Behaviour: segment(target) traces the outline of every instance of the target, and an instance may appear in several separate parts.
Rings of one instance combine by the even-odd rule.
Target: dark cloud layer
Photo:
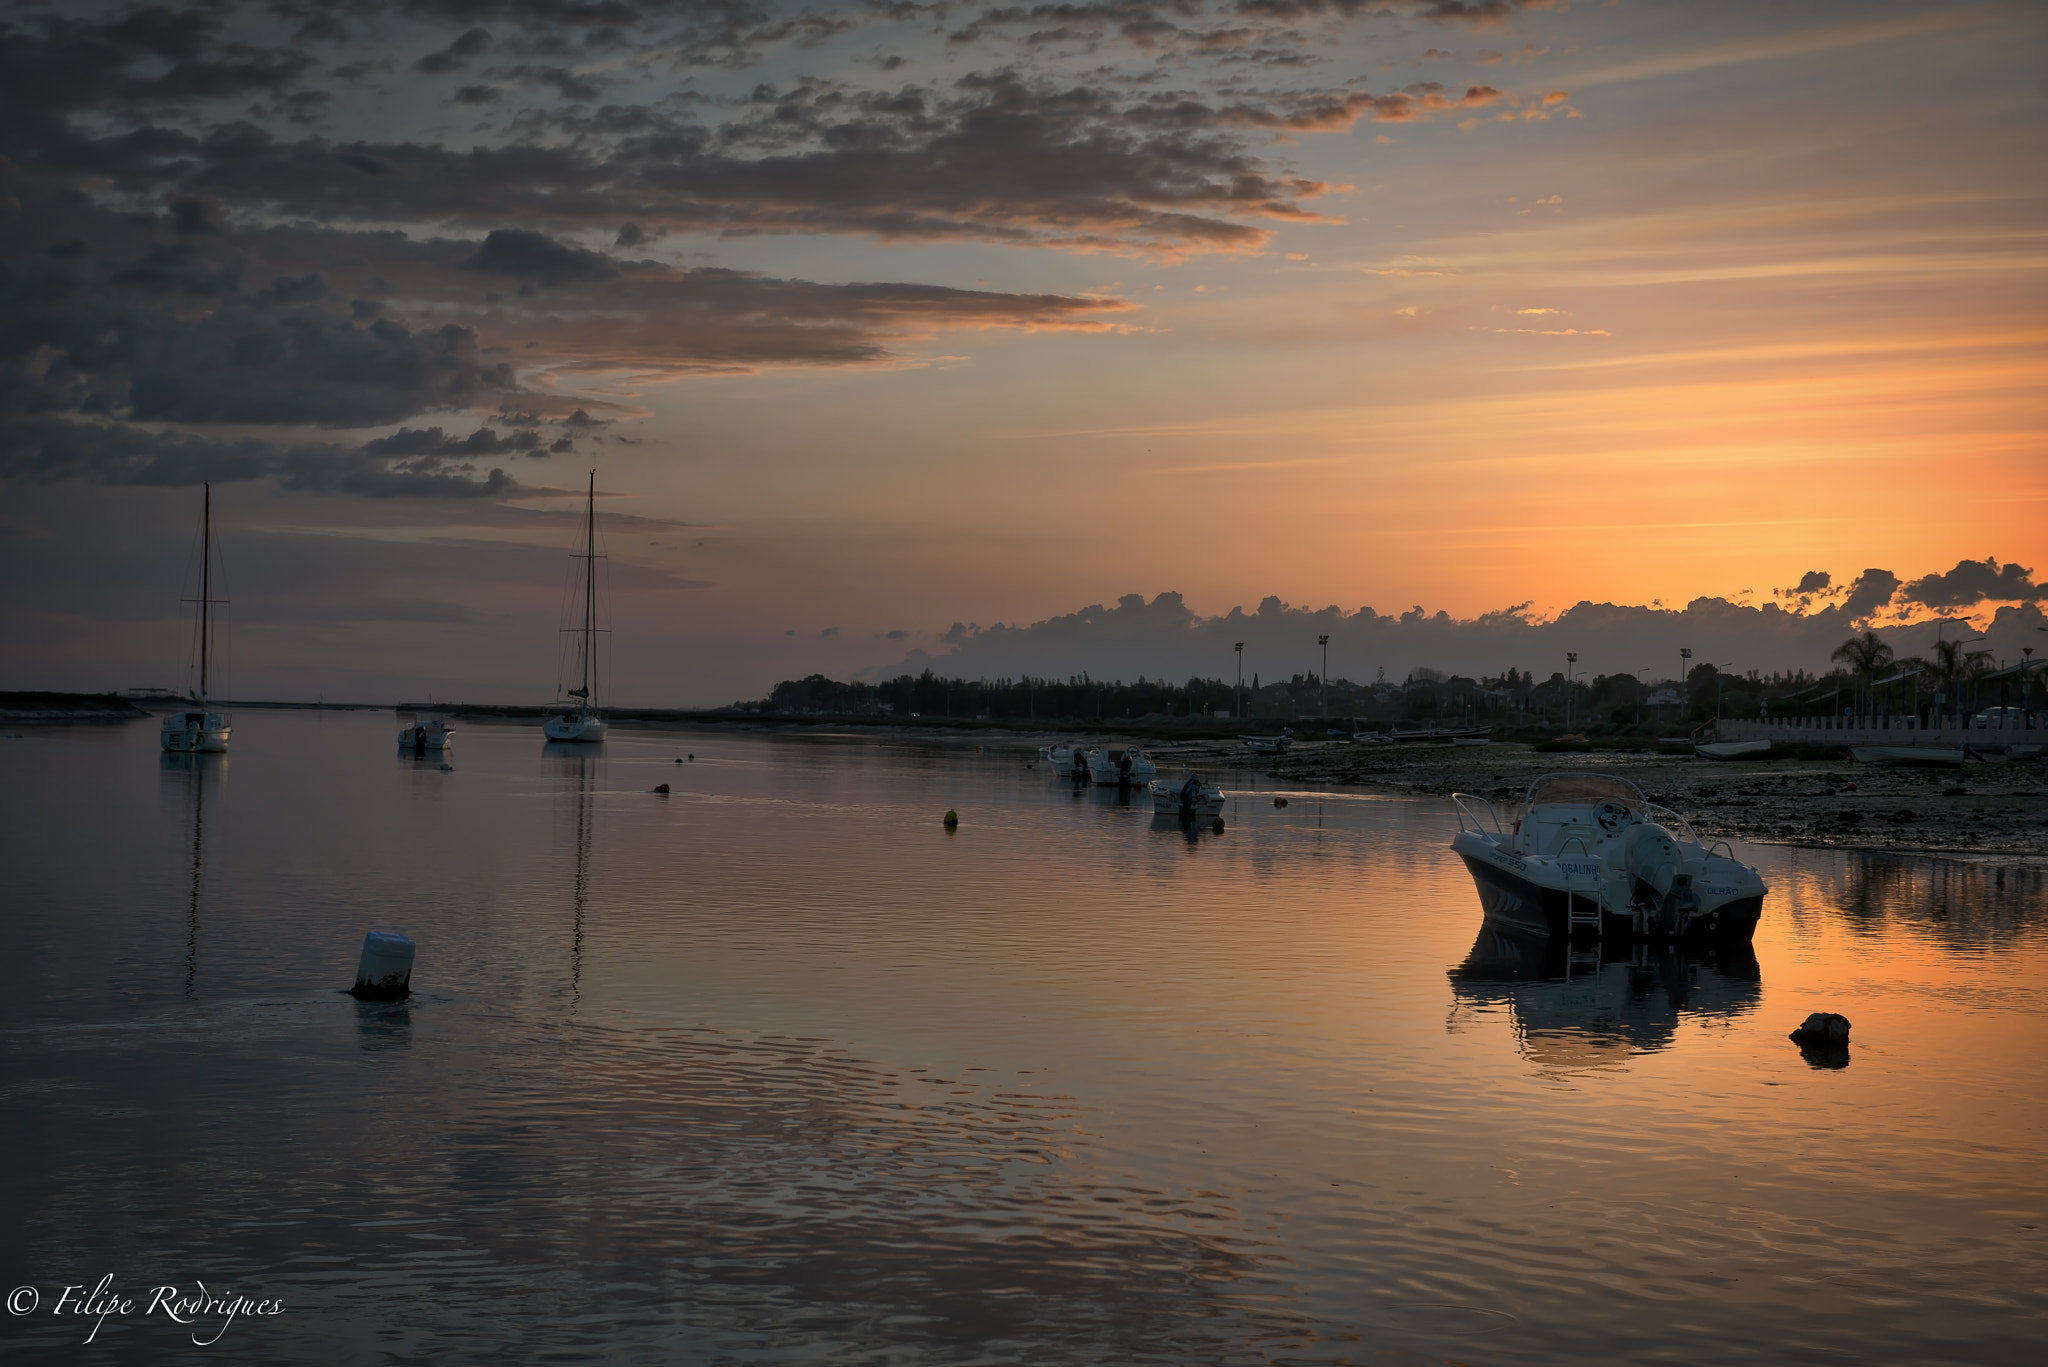
[[[1258,249],[1278,222],[1312,220],[1325,184],[1290,173],[1266,140],[1470,109],[1514,98],[1491,86],[1392,90],[1209,79],[1230,62],[1290,72],[1342,25],[1387,16],[1488,23],[1512,6],[1177,1],[1016,7],[812,6],[744,0],[372,0],[40,5],[30,0],[0,18],[0,412],[9,477],[146,482],[269,477],[296,488],[376,493],[505,492],[517,482],[473,460],[558,454],[572,442],[424,418],[545,407],[521,371],[623,368],[650,375],[894,362],[907,342],[950,328],[1105,328],[1128,302],[1084,295],[1014,294],[913,283],[826,284],[632,259],[673,234],[833,233],[1175,255]],[[938,84],[787,76],[738,98],[677,89],[674,73],[744,66],[866,25],[880,34],[949,31],[976,70]],[[494,120],[458,144],[438,129],[366,140],[330,123],[333,110],[372,87]],[[1180,87],[1100,61],[1056,76],[1043,55],[1075,43],[1181,62]],[[406,423],[396,435],[332,434]]]
[[[916,650],[899,663],[867,672],[876,679],[927,667],[958,677],[1066,677],[1085,674],[1104,679],[1234,677],[1236,643],[1244,642],[1244,676],[1284,677],[1321,668],[1317,636],[1328,635],[1332,675],[1368,681],[1382,668],[1393,682],[1422,666],[1479,676],[1514,666],[1543,676],[1565,667],[1565,651],[1576,652],[1582,673],[1631,672],[1648,662],[1652,676],[1676,677],[1681,646],[1700,660],[1768,671],[1797,667],[1827,672],[1830,654],[1851,632],[1876,624],[1901,655],[1927,651],[1936,635],[1935,623],[1872,624],[1860,610],[1897,589],[1899,576],[1874,568],[1860,576],[1848,602],[1791,612],[1775,604],[1753,607],[1705,596],[1679,610],[1583,601],[1549,622],[1531,621],[1525,605],[1461,620],[1419,607],[1400,613],[1291,606],[1276,597],[1211,618],[1192,611],[1178,593],[1161,593],[1148,602],[1138,593],[1024,626],[956,624],[940,641],[950,649],[936,658]],[[2044,618],[2036,606],[2001,607],[1991,629],[1999,641],[2027,645]],[[2000,599],[2042,597],[2039,589],[2011,593],[2028,575],[1999,572]],[[1963,562],[1967,577],[1996,562]]]

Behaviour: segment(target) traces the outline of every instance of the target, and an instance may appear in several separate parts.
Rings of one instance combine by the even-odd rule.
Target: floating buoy
[[[440,772],[453,772],[454,770],[452,765],[445,763],[438,767]]]
[[[402,934],[372,931],[366,934],[355,984],[350,990],[350,994],[364,1000],[400,1000],[409,996],[409,980],[415,956],[415,945],[411,938]]]
[[[1286,807],[1288,804],[1288,799],[1284,797],[1275,797],[1273,800],[1273,806],[1278,807]]]
[[[674,763],[680,764],[684,762],[683,758],[679,757],[674,758]]]
[[[660,795],[669,795],[671,790],[670,785],[664,782],[656,787],[653,792]]]
[[[1221,835],[1225,830],[1225,822],[1220,815],[1213,819],[1211,826],[1212,832]]]
[[[687,757],[691,762],[694,762],[694,752],[690,752]]]
[[[943,821],[943,825],[950,829],[958,827],[959,821],[956,810],[949,809],[945,814]]]

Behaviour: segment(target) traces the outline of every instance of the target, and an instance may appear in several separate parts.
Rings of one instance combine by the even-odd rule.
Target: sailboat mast
[[[204,484],[204,504],[202,546],[202,582],[199,656],[200,670],[199,701],[203,704],[209,692],[209,651],[211,624],[210,619],[210,481]]]
[[[594,489],[595,470],[590,471],[587,500],[586,533],[586,599],[583,684],[585,707],[595,705],[591,690],[594,638]]]

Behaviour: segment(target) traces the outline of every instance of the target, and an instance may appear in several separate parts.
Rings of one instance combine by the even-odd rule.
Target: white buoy
[[[350,994],[364,1000],[398,1000],[409,996],[409,982],[415,954],[415,945],[411,938],[402,934],[371,931],[365,936],[356,982]]]

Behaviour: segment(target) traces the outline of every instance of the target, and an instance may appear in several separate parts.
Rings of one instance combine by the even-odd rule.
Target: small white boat
[[[231,736],[231,723],[222,714],[206,710],[201,706],[167,715],[162,725],[160,740],[163,750],[173,752],[221,753],[228,751]]]
[[[1726,844],[1704,845],[1681,816],[1649,802],[1631,781],[1609,773],[1561,772],[1536,778],[1509,827],[1486,799],[1454,793],[1460,828],[1451,845],[1473,876],[1487,920],[1535,935],[1600,937],[1692,943],[1749,943],[1760,915],[1767,888],[1756,869],[1735,859]]]
[[[1966,764],[1971,757],[1968,747],[1860,746],[1850,748],[1856,762],[1877,765],[1926,766],[1942,765],[1959,766]]]
[[[1224,805],[1224,795],[1218,787],[1191,771],[1180,782],[1156,781],[1150,784],[1155,814],[1176,817],[1183,821],[1206,820],[1219,815]]]
[[[211,598],[211,520],[210,483],[205,483],[203,496],[202,559],[198,600],[198,686],[190,707],[165,716],[159,737],[163,751],[179,753],[223,753],[228,750],[232,731],[230,718],[207,708],[213,623],[211,608],[217,600]]]
[[[1092,750],[1078,746],[1055,745],[1041,748],[1040,757],[1056,777],[1085,783],[1090,780]]]
[[[401,729],[398,738],[399,749],[419,753],[443,751],[451,744],[454,731],[447,727],[443,718],[432,715],[416,717],[414,724]]]
[[[563,699],[552,705],[542,725],[546,742],[602,743],[609,726],[594,705],[596,614],[595,574],[594,469],[590,473],[584,538],[585,550],[574,557],[584,563],[581,571],[582,625],[568,633],[577,637],[577,656],[581,674],[581,686],[564,692]]]
[[[1771,749],[1771,742],[1767,739],[1759,740],[1710,743],[1695,745],[1695,753],[1700,756],[1716,760],[1728,760],[1750,755],[1765,753]]]
[[[1103,748],[1092,751],[1089,760],[1091,776],[1096,784],[1125,787],[1137,784],[1148,784],[1157,777],[1157,765],[1138,747]]]
[[[1239,740],[1255,754],[1285,754],[1292,745],[1291,731],[1284,731],[1277,735],[1240,735]]]

